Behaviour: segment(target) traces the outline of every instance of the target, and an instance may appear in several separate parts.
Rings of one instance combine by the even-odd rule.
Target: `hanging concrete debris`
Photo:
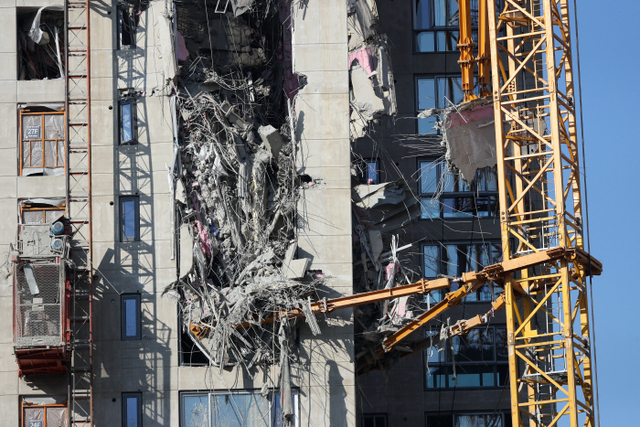
[[[394,116],[396,112],[395,87],[385,35],[377,33],[375,26],[378,18],[375,0],[348,0],[349,50],[349,59],[351,90],[351,136],[352,140],[362,137],[367,133],[369,123],[383,116]]]
[[[179,73],[175,89],[176,156],[171,171],[172,186],[175,190],[176,221],[174,226],[180,278],[165,289],[165,295],[177,299],[185,334],[213,365],[221,369],[239,365],[249,370],[255,366],[282,365],[282,389],[286,399],[291,396],[288,360],[294,352],[296,327],[288,322],[261,324],[275,313],[297,309],[303,312],[313,332],[319,334],[319,328],[310,308],[311,299],[316,300],[315,289],[325,280],[308,271],[310,259],[296,259],[296,222],[299,191],[304,182],[297,175],[295,164],[297,148],[292,127],[293,98],[302,80],[291,72],[291,31],[288,2],[264,0],[231,2],[233,12],[221,13],[223,4],[207,17],[193,2],[186,0],[176,11]],[[292,412],[286,405],[283,410],[285,426],[291,421]]]

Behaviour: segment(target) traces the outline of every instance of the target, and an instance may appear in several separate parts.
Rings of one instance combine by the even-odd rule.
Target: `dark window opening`
[[[141,298],[140,294],[123,294],[121,297],[121,340],[137,340],[141,339]]]
[[[120,233],[122,242],[136,241],[140,240],[140,227],[139,225],[140,221],[139,198],[138,196],[122,196],[120,199]]]
[[[136,41],[137,29],[139,22],[140,9],[134,6],[126,4],[120,4],[118,7],[118,49],[136,48]]]
[[[387,414],[363,414],[361,418],[361,427],[388,427],[388,419]]]
[[[27,8],[17,8],[17,22],[18,80],[35,80],[63,78],[65,74],[64,67],[65,55],[64,14],[63,10],[53,10],[49,7],[45,9]]]

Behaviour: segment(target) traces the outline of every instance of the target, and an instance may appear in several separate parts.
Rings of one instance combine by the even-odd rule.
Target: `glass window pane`
[[[269,427],[269,412],[270,406],[269,401],[259,394],[234,394],[232,395],[214,395],[212,398],[212,424],[215,426],[226,426]]]
[[[434,278],[438,276],[439,270],[438,266],[439,262],[439,247],[434,245],[425,245],[423,248],[423,274],[425,278]]]
[[[367,161],[367,168],[366,173],[367,183],[372,184],[378,184],[378,166],[377,161]]]
[[[425,219],[440,218],[440,202],[436,198],[426,197],[422,197],[421,200],[421,219]]]
[[[446,51],[451,49],[447,49],[447,32],[445,31],[437,31],[436,34],[437,47],[437,51],[442,52]]]
[[[431,194],[437,192],[438,180],[438,167],[436,162],[430,161],[421,161],[419,164],[420,172],[419,181],[419,190],[421,194]]]
[[[433,0],[434,10],[434,16],[435,26],[447,26],[447,11],[446,4],[450,0]]]
[[[137,301],[135,298],[127,298],[124,300],[125,306],[125,336],[130,337],[137,337],[138,312]]]
[[[464,259],[466,247],[465,245],[447,245],[444,255],[445,271],[447,275],[456,277],[460,277],[464,269]],[[460,263],[461,259],[463,265],[461,269]]]
[[[139,399],[136,397],[125,397],[126,413],[126,417],[125,421],[126,423],[126,427],[138,427],[138,409]]]
[[[436,98],[434,82],[434,78],[417,78],[418,102],[418,109],[422,110],[436,107]]]
[[[132,142],[133,138],[132,111],[133,104],[129,103],[121,104],[121,116],[122,124],[121,122],[122,132],[122,143]]]
[[[435,33],[430,31],[428,32],[421,32],[417,33],[416,38],[416,44],[418,52],[435,52]]]
[[[138,235],[139,217],[138,219],[138,198],[134,197],[123,197],[121,200],[121,214],[122,222],[121,226],[122,230],[122,240],[126,241],[131,240],[137,240],[139,236]]]
[[[427,118],[418,118],[418,134],[422,135],[435,134],[438,132],[434,127],[437,122],[437,117],[429,117]]]
[[[208,427],[209,411],[208,395],[190,395],[183,397],[183,406],[182,427]]]
[[[430,0],[415,0],[415,17],[414,28],[419,30],[420,29],[424,29],[431,28],[432,24],[431,23],[432,20],[430,7]]]

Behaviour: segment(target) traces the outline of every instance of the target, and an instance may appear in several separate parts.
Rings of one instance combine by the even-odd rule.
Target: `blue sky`
[[[637,414],[640,380],[640,329],[634,328],[640,317],[640,285],[634,278],[636,268],[640,267],[640,228],[636,222],[640,215],[639,193],[635,186],[639,179],[635,160],[640,156],[639,134],[636,127],[640,122],[638,115],[638,78],[640,47],[637,43],[640,25],[640,2],[636,0],[620,0],[609,2],[590,0],[578,0],[586,158],[591,245],[591,254],[605,264],[603,275],[594,279],[594,296],[598,373],[600,396],[600,417],[602,426],[623,426],[640,425]]]

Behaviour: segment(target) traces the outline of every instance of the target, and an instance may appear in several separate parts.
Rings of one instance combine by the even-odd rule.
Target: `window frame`
[[[55,207],[51,206],[48,207],[42,206],[20,205],[20,224],[26,225],[27,224],[46,224],[53,223],[58,220],[65,215],[65,209],[64,205],[59,207]],[[28,212],[38,212],[41,211],[42,215],[42,222],[37,223],[31,222],[27,223],[24,218],[24,214]],[[47,222],[46,218],[47,216],[47,212],[60,212],[55,221]]]
[[[440,109],[449,107],[448,101],[454,104],[458,104],[464,100],[464,93],[462,87],[462,77],[460,73],[438,73],[436,74],[418,74],[414,75],[414,83],[415,105],[416,117],[422,111],[427,109],[434,108]],[[439,121],[439,117],[433,116],[428,118],[418,118],[416,124],[416,134],[423,135],[429,135],[440,134],[440,130],[434,130],[432,125],[425,130],[421,132],[421,123],[433,123],[434,125]],[[425,94],[425,99],[433,99],[433,102],[428,101],[429,105],[422,106],[421,101],[422,97],[420,92],[422,87],[420,83],[427,80],[432,80],[432,91],[429,92],[434,95]],[[441,94],[441,80],[444,80],[444,89],[445,93]],[[474,93],[480,89],[476,87]],[[454,91],[457,87],[458,91]]]
[[[479,264],[478,259],[482,253],[487,254],[487,266],[500,262],[502,253],[500,240],[491,239],[480,242],[459,241],[455,242],[426,242],[421,245],[421,252],[422,256],[421,265],[423,278],[428,279],[435,279],[442,275],[451,276],[451,273],[448,261],[448,247],[470,246],[476,246],[475,252],[468,250],[462,253],[466,254],[466,263],[469,267],[473,267],[472,263]],[[485,303],[492,300],[489,286],[485,284],[473,293],[464,298],[464,303]],[[445,293],[457,290],[457,284],[454,284],[450,290],[438,291],[431,292],[425,297],[425,301],[432,303],[437,303],[441,301]],[[427,269],[427,257],[426,248],[436,249],[435,270],[431,267]],[[456,269],[465,272],[469,271],[458,263]],[[431,271],[435,271],[435,275],[427,275],[427,270]],[[476,259],[469,259],[470,253],[475,255]],[[479,271],[484,266],[478,265],[475,271]],[[478,251],[479,247],[485,247],[484,252]],[[456,254],[459,248],[455,248]],[[494,258],[494,250],[497,255]]]
[[[61,408],[65,409],[65,417],[68,417],[68,405],[65,403],[34,403],[27,400],[30,398],[35,398],[35,396],[21,396],[20,403],[20,427],[29,427],[29,425],[24,423],[26,418],[25,411],[27,409],[40,408],[44,408],[43,415],[43,420],[42,426],[45,427],[47,426],[47,408]],[[38,396],[39,399],[43,396]]]
[[[59,169],[66,170],[66,163],[67,151],[66,140],[65,111],[31,111],[28,109],[19,109],[19,176],[25,176],[25,169],[45,170],[46,169]],[[56,138],[46,139],[46,128],[45,117],[61,115],[63,124],[62,128],[63,132],[62,138]],[[28,116],[41,116],[40,129],[40,138],[25,138],[25,134],[23,126],[24,118]],[[32,166],[32,145],[39,142],[42,146],[42,166]],[[47,166],[45,152],[47,148],[46,141],[51,141],[55,142],[55,166]],[[25,166],[24,149],[25,143],[29,143],[29,166]],[[62,164],[59,163],[60,159],[59,157],[60,145],[62,145]]]
[[[466,183],[457,170],[449,170],[445,163],[436,159],[423,158],[417,160],[418,181],[418,192],[422,206],[421,219],[430,219],[493,218],[497,217],[499,207],[497,174],[490,168],[478,169],[472,183]],[[430,176],[432,169],[435,173],[435,182],[429,184],[429,188],[423,188],[425,178]],[[466,203],[467,209],[462,209],[461,202]],[[428,168],[423,169],[423,165],[432,165]],[[437,209],[437,215],[435,215],[435,209]]]
[[[436,53],[453,52],[457,50],[457,45],[459,37],[459,25],[456,20],[449,25],[436,25],[434,16],[434,2],[439,0],[412,0],[412,7],[414,52],[417,54],[424,53]],[[417,7],[419,1],[422,1],[428,15],[430,10],[432,24],[427,24],[425,28],[419,26]],[[421,34],[426,34],[428,33],[433,34],[433,50],[420,50],[420,45],[419,38]],[[475,0],[475,4],[472,0],[471,8],[472,18],[472,39],[477,43],[477,7],[478,1]],[[439,34],[444,34],[445,46],[450,38],[453,42],[450,49],[438,49],[439,45]],[[452,13],[448,10],[445,13],[445,20],[448,15],[450,23],[458,12]],[[457,0],[444,0],[446,9],[449,9],[453,3],[457,4]],[[476,7],[475,12],[476,16],[475,25],[473,20],[474,4]]]
[[[456,344],[447,342],[446,348],[442,351],[432,348],[424,350],[423,357],[424,389],[428,391],[451,389],[493,389],[509,387],[508,376],[508,364],[506,334],[506,325],[502,324],[473,329],[467,334],[452,338],[458,340],[458,350],[453,350],[458,354],[452,355],[452,347]],[[483,357],[478,360],[466,360],[461,357],[460,347],[463,339],[467,340],[470,335],[475,334],[486,333],[488,329],[492,331],[492,359],[488,360]],[[467,369],[471,371],[478,370],[478,372],[471,372],[471,376],[476,374],[479,384],[465,386],[458,383],[452,379],[454,365],[458,376],[465,375],[459,371]],[[500,353],[498,347],[500,343],[504,344],[503,357],[498,357]],[[440,331],[425,331],[425,336],[438,334]],[[491,374],[491,379],[487,385],[482,384],[487,381],[486,374]],[[503,331],[501,340],[498,339],[497,330]],[[439,360],[428,360],[434,356]],[[480,341],[483,336],[479,336]],[[445,382],[441,386],[440,382]]]
[[[129,415],[128,410],[128,405],[127,399],[134,398],[136,399],[136,425],[133,427],[142,427],[142,392],[121,392],[122,408],[122,423],[123,427],[130,427],[127,421]]]
[[[119,196],[119,214],[120,236],[120,242],[133,242],[140,241],[140,198],[136,195]],[[126,215],[125,204],[130,201],[134,202],[133,217],[133,224],[134,228],[132,237],[127,236],[127,223],[129,219]]]
[[[118,100],[118,109],[119,145],[134,145],[138,144],[137,108],[137,104],[136,99],[132,96],[131,96]],[[125,130],[123,110],[126,105],[130,107],[130,132],[131,134],[129,139],[125,139]]]
[[[140,340],[142,337],[142,324],[141,319],[142,315],[141,304],[141,295],[138,293],[132,293],[128,294],[121,294],[121,341],[127,341]],[[128,318],[126,301],[133,300],[135,309],[136,318],[132,320],[135,322],[135,335],[127,335],[127,328],[130,319]]]
[[[240,390],[221,390],[199,391],[181,391],[179,405],[179,427],[189,427],[185,425],[185,398],[194,396],[207,397],[207,427],[214,427],[212,421],[212,404],[214,396],[249,395],[261,396],[261,390],[253,389],[244,389]],[[280,390],[276,389],[269,389],[269,426],[274,427],[273,422],[278,412],[274,413],[277,403],[276,399],[279,398]],[[299,395],[300,395],[299,389],[293,387],[292,392],[294,412],[294,427],[300,427]]]

